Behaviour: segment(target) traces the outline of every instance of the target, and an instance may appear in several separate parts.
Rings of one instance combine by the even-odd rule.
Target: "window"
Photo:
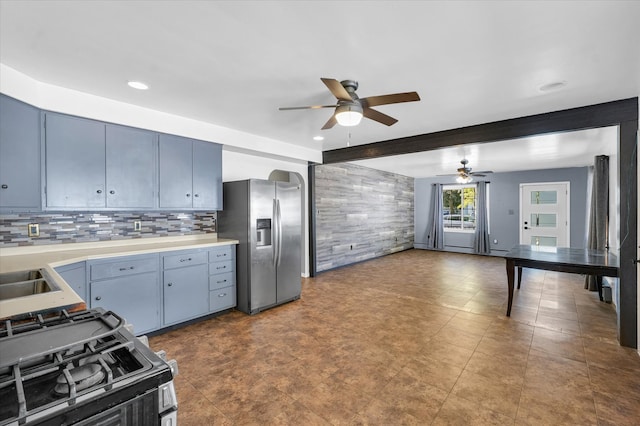
[[[476,208],[476,185],[448,185],[443,187],[443,220],[445,232],[475,232]]]

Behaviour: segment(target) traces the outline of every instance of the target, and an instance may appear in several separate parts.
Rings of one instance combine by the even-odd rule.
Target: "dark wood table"
[[[521,245],[517,245],[509,251],[505,257],[508,282],[508,306],[506,316],[510,316],[513,298],[515,275],[515,268],[518,267],[518,281],[517,288],[520,288],[522,276],[522,267],[561,272],[593,275],[597,277],[599,296],[602,301],[602,276],[619,277],[619,261],[616,256],[605,250],[599,250]]]

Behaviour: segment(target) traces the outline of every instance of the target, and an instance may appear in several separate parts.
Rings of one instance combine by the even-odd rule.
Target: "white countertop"
[[[45,268],[60,287],[60,291],[56,291],[8,300],[0,301],[0,318],[49,309],[62,306],[75,306],[79,309],[85,309],[84,302],[59,275],[55,272],[54,268],[71,263],[102,258],[168,251],[238,244],[238,240],[219,239],[215,233],[189,236],[165,237],[99,242],[0,248],[0,273]]]

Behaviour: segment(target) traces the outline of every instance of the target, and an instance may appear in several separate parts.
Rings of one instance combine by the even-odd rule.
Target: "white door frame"
[[[519,188],[519,224],[518,222],[519,230],[519,243],[523,242],[522,241],[523,235],[523,224],[524,220],[522,212],[522,202],[523,186],[546,185],[566,185],[567,190],[566,205],[567,219],[566,236],[567,242],[567,246],[571,246],[570,235],[570,227],[571,223],[570,214],[570,181],[561,181],[559,182],[530,182],[520,183]]]

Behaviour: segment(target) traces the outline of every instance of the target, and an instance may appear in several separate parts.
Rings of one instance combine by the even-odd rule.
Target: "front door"
[[[568,247],[570,242],[569,223],[569,202],[570,198],[569,187],[569,182],[555,182],[551,183],[530,183],[520,184],[520,244],[557,247]]]

